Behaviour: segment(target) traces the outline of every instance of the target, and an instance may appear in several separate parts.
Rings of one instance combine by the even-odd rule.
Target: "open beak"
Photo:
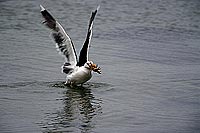
[[[91,68],[93,71],[99,73],[97,74],[101,74],[101,69],[102,68],[98,67],[99,66],[95,64],[91,64]]]

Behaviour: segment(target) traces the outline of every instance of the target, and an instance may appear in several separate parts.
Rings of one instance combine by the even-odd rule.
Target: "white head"
[[[90,70],[98,73],[101,74],[101,68],[97,66],[99,65],[95,64],[91,61],[87,61],[84,65],[84,67]]]

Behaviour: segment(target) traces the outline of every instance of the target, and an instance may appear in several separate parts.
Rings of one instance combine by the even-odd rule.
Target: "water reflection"
[[[101,105],[101,101],[100,99],[96,99],[91,92],[91,86],[87,86],[89,87],[78,87],[72,88],[66,87],[67,90],[62,93],[64,94],[61,99],[63,103],[63,107],[55,113],[50,114],[49,117],[52,119],[48,120],[48,125],[44,128],[48,129],[44,132],[90,132],[91,130],[95,125],[95,118],[100,114],[102,109],[100,103]]]

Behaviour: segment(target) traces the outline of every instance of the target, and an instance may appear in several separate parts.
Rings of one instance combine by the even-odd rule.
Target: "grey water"
[[[57,1],[51,0],[0,0],[0,117],[0,133],[64,133],[68,132],[95,133],[128,133],[132,132],[137,133],[200,133],[200,7],[200,0],[101,0],[97,1],[91,0],[61,0]],[[41,23],[43,19],[40,13],[40,4],[47,8],[53,15],[63,26],[72,39],[78,52],[79,52],[84,41],[91,12],[99,5],[101,6],[94,23],[93,36],[91,44],[89,59],[98,64],[102,69],[102,75],[93,74],[93,78],[82,87],[71,88],[64,86],[65,76],[61,71],[61,66],[64,61],[63,57],[56,51],[54,43],[49,37],[49,31]]]

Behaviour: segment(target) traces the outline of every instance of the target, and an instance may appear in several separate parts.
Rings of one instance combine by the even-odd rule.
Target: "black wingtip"
[[[100,5],[99,4],[96,10],[97,12],[100,8]]]
[[[47,10],[41,5],[40,4],[41,12],[45,10]]]
[[[93,10],[89,23],[89,27],[88,32],[90,29],[91,25],[94,20],[97,13],[100,8],[100,6],[99,4],[94,12]]]
[[[95,11],[92,12],[92,14],[96,15],[96,14],[100,8],[100,5],[98,5]]]
[[[79,63],[78,61],[77,66],[82,66],[87,62],[88,58],[88,47],[92,46],[90,44],[91,37],[92,35],[92,30],[93,22],[97,13],[98,9],[99,11],[100,6],[99,6],[95,9],[97,10],[92,11],[92,13],[89,21],[89,25],[87,34],[86,39],[80,52],[79,59]]]
[[[50,13],[41,5],[40,4],[41,11],[40,11],[42,15],[45,20],[44,22],[43,20],[43,24],[44,24],[51,29],[55,30],[56,28],[56,21]]]

